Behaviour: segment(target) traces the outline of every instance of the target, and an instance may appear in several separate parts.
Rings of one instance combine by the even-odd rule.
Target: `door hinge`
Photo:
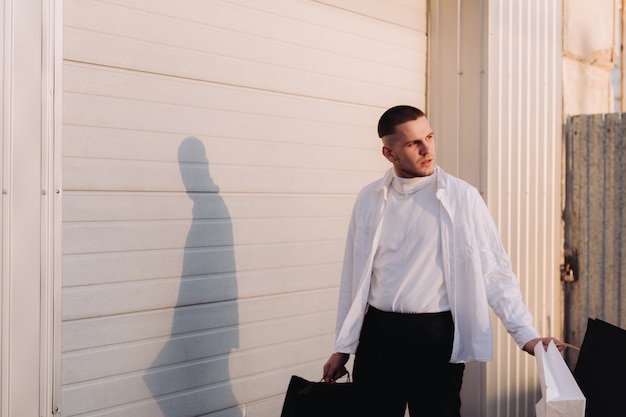
[[[575,249],[566,249],[564,252],[564,264],[560,265],[561,282],[575,282],[579,279],[578,268],[578,251]]]

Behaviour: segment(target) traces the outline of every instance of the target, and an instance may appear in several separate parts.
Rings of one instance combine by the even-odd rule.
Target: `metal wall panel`
[[[506,0],[434,1],[430,2],[431,24],[429,95],[428,113],[439,141],[438,157],[443,168],[465,179],[477,187],[487,202],[512,260],[514,270],[520,279],[523,295],[534,316],[536,325],[541,334],[559,336],[561,331],[559,271],[561,238],[560,205],[561,117],[560,105],[561,31],[561,0],[522,1]],[[533,416],[538,396],[538,381],[533,358],[520,351],[494,316],[493,321],[496,329],[494,359],[485,366],[471,365],[466,374],[464,388],[464,416]]]
[[[51,415],[57,404],[54,399],[55,357],[55,325],[54,308],[58,306],[55,299],[55,275],[59,264],[56,257],[57,244],[60,195],[54,191],[58,181],[57,146],[54,91],[56,86],[55,33],[56,3],[35,0],[15,1],[5,0],[0,8],[0,42],[2,46],[0,123],[2,127],[0,166],[2,183],[1,230],[0,335],[1,378],[0,387],[0,414],[4,417],[23,415]]]
[[[437,139],[437,160],[444,170],[465,180],[477,187],[484,196],[482,173],[486,159],[485,150],[484,124],[485,60],[483,34],[485,30],[485,9],[483,1],[477,0],[462,1],[430,1],[429,6],[430,37],[429,54],[428,101],[427,115]],[[462,415],[467,416],[484,416],[486,412],[485,389],[485,364],[470,363],[466,366],[462,391]]]
[[[623,277],[626,266],[624,251],[624,160],[625,114],[613,114],[579,115],[568,118],[566,133],[566,198],[564,215],[565,223],[565,249],[571,263],[571,273],[565,276],[565,328],[566,340],[580,347],[585,336],[588,318],[601,319],[622,328],[626,327],[626,310],[624,303],[626,296],[626,284]],[[567,350],[566,357],[572,369],[577,365],[578,353]]]
[[[485,74],[485,44],[483,39],[485,34],[485,2],[481,0],[467,1],[430,1],[430,24],[429,67],[428,116],[438,141],[438,163],[449,172],[462,178],[475,186],[483,193],[482,174],[485,157],[484,132]]]
[[[489,58],[487,81],[487,167],[484,178],[487,202],[493,214],[520,280],[525,299],[535,317],[535,324],[542,335],[561,336],[560,290],[559,267],[561,256],[561,123],[561,0],[542,0],[524,1],[489,1],[488,20],[488,47]],[[496,337],[496,359],[488,365],[487,392],[490,416],[521,416],[534,415],[534,405],[538,398],[536,368],[533,358],[520,354],[502,327],[498,325]]]

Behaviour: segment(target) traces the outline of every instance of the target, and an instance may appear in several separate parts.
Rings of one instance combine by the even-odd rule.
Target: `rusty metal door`
[[[625,177],[626,169],[624,157],[626,128],[626,114],[606,114],[602,115],[581,115],[568,118],[565,131],[565,184],[564,233],[565,262],[561,269],[564,294],[564,326],[565,340],[580,347],[584,337],[588,317],[601,319],[620,327],[626,326],[626,252],[624,248],[626,241]],[[571,368],[575,367],[578,354],[569,348],[566,352],[566,358]]]

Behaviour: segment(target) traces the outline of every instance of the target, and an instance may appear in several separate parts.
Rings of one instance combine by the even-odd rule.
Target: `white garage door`
[[[400,103],[424,107],[426,78],[426,0],[358,0],[349,1],[275,0],[64,0],[63,133],[63,240],[62,411],[64,416],[277,416],[290,374],[317,379],[332,348],[337,290],[347,222],[356,192],[387,169],[375,131],[376,120],[385,108]]]

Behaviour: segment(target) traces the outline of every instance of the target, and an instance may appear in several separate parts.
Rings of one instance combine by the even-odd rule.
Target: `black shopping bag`
[[[298,376],[293,375],[290,380],[282,410],[281,417],[349,417],[355,415],[354,408],[356,405],[356,386],[351,382],[336,383],[332,384],[323,382],[312,382]]]
[[[626,330],[620,328],[599,319],[588,319],[587,329],[581,347],[578,360],[573,373],[576,380],[587,401],[585,417],[604,417],[616,415],[626,415]]]

